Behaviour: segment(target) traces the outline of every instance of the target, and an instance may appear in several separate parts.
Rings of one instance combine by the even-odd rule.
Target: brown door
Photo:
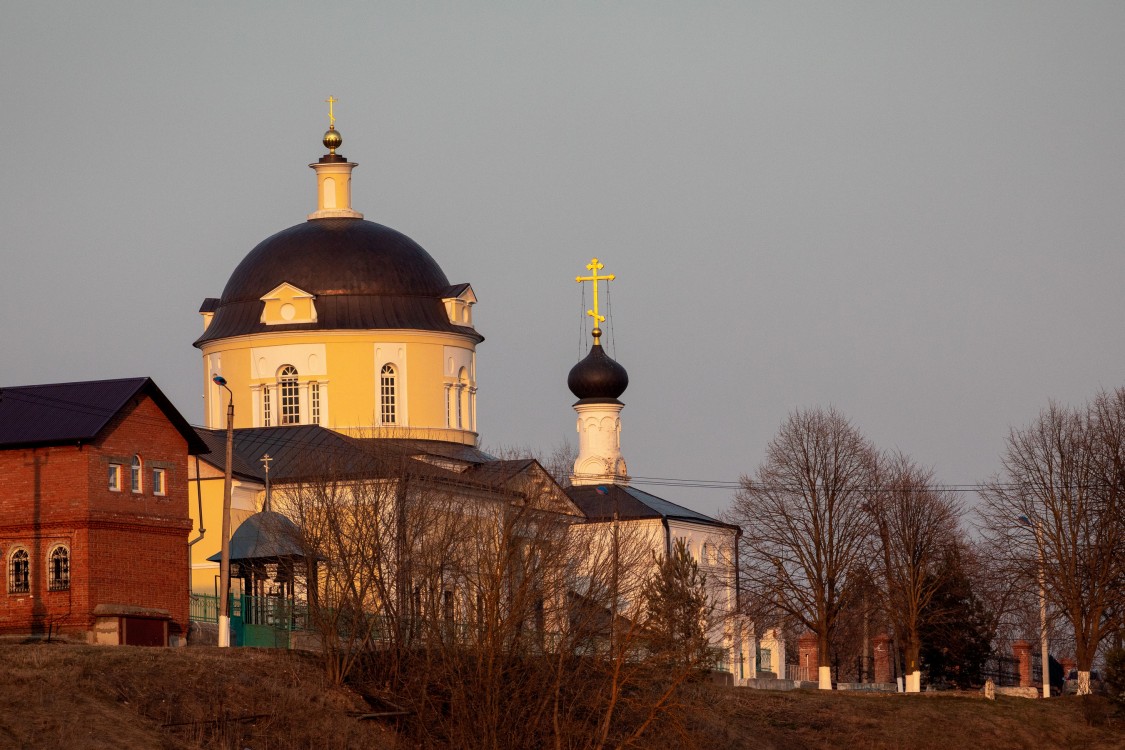
[[[165,634],[166,630],[166,620],[131,617],[124,617],[124,645],[151,646],[166,646]]]

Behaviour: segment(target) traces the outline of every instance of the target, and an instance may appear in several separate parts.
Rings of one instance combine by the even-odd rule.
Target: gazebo
[[[289,518],[275,511],[264,510],[249,517],[238,526],[230,541],[231,576],[240,580],[242,593],[232,609],[232,625],[240,645],[277,645],[276,634],[269,634],[268,643],[260,642],[268,634],[255,632],[255,628],[267,627],[276,630],[290,631],[297,625],[294,615],[297,578],[304,579],[306,600],[316,601],[318,555],[308,553],[302,546],[299,528]],[[215,563],[221,560],[221,552],[207,558]]]

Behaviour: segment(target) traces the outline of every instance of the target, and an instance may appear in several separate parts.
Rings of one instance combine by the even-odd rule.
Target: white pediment
[[[260,298],[263,304],[260,322],[269,325],[278,325],[317,322],[317,316],[314,295],[303,290],[288,282],[284,282]]]

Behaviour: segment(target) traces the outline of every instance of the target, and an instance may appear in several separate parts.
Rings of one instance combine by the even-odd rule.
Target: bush
[[[1117,648],[1110,651],[1106,656],[1105,686],[1109,698],[1117,706],[1119,711],[1125,711],[1125,648]]]

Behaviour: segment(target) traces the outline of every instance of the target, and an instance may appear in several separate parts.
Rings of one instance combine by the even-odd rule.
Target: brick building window
[[[57,591],[69,589],[70,580],[69,551],[67,547],[60,545],[52,549],[48,558],[48,590]]]
[[[139,455],[134,455],[131,466],[131,488],[133,493],[142,493],[142,463]]]
[[[119,464],[110,463],[108,467],[108,489],[115,492],[121,490],[122,472],[122,466]]]
[[[153,494],[158,496],[162,496],[166,494],[166,470],[162,468],[153,468],[152,480]]]
[[[9,555],[9,564],[8,587],[9,593],[29,593],[30,574],[29,555],[26,549],[17,548]]]

